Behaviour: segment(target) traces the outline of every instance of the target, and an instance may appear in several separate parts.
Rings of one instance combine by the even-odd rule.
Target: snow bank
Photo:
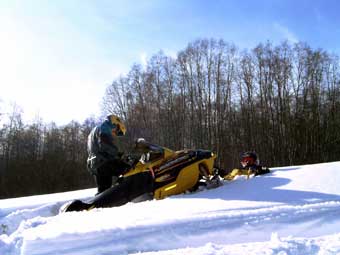
[[[154,200],[140,203],[130,203],[122,207],[98,209],[87,212],[77,212],[58,214],[59,207],[66,201],[77,198],[83,199],[94,194],[95,190],[88,190],[16,199],[0,200],[0,255],[15,254],[30,255],[57,254],[222,254],[340,254],[340,186],[340,162],[333,163],[277,168],[270,174],[253,178],[247,180],[241,177],[218,188],[195,193],[176,196],[159,201]]]

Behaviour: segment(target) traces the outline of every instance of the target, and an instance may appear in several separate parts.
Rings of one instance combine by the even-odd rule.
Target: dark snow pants
[[[99,194],[89,201],[85,202],[96,208],[105,207],[109,207],[120,206],[133,200],[138,197],[148,193],[153,193],[153,186],[154,180],[150,172],[143,172],[134,175],[122,178],[120,182],[116,185],[110,188]]]
[[[97,174],[95,174],[95,179],[97,186],[98,192],[97,194],[101,193],[106,190],[110,188],[113,184],[113,177],[117,177],[116,179],[122,174],[124,174],[130,167],[130,165],[120,160],[116,160],[114,161],[108,161],[106,162],[101,166],[97,169]]]

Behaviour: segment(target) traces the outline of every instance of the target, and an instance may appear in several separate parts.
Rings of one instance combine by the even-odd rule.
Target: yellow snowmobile
[[[162,199],[169,196],[183,193],[187,191],[194,191],[201,185],[212,187],[220,186],[220,179],[214,166],[214,162],[217,156],[212,151],[204,150],[188,150],[174,151],[164,147],[149,143],[144,140],[139,140],[136,146],[142,153],[138,162],[132,166],[130,170],[125,175],[121,177],[116,185],[85,202],[76,200],[65,206],[63,212],[74,211],[89,210],[93,208],[108,207],[119,206],[131,201],[138,201],[142,196],[145,201],[145,197],[157,199]]]

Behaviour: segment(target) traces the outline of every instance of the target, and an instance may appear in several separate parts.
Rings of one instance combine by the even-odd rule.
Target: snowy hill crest
[[[249,179],[239,178],[231,182],[226,182],[220,188],[176,196],[159,201],[150,201],[139,203],[130,203],[121,207],[94,210],[87,212],[79,212],[58,214],[59,207],[66,201],[76,198],[84,198],[92,196],[96,191],[88,190],[33,197],[0,200],[0,254],[83,254],[195,254],[199,255],[206,254],[340,254],[340,179],[340,162],[277,168],[270,174]]]

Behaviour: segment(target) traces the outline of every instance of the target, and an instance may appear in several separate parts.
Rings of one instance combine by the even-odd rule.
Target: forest
[[[306,43],[301,42],[292,44],[286,41],[276,45],[270,42],[261,43],[251,49],[240,49],[236,46],[223,40],[209,39],[200,39],[190,43],[175,56],[168,56],[161,51],[151,57],[145,66],[134,64],[127,74],[113,80],[103,96],[102,104],[102,116],[112,113],[119,115],[124,121],[127,127],[127,135],[122,140],[122,150],[127,151],[136,138],[142,137],[151,142],[177,150],[188,148],[198,148],[212,150],[218,154],[217,165],[225,169],[239,168],[239,154],[245,151],[253,151],[258,154],[262,164],[269,167],[327,162],[340,160],[340,71],[339,56],[321,49],[314,49]],[[0,107],[0,198],[14,197],[57,192],[94,187],[94,181],[86,169],[87,152],[86,148],[88,132],[103,118],[89,118],[82,123],[72,121],[67,125],[59,126],[54,123],[45,123],[38,118],[29,124],[23,123],[21,111],[14,107],[11,113],[4,113]]]

